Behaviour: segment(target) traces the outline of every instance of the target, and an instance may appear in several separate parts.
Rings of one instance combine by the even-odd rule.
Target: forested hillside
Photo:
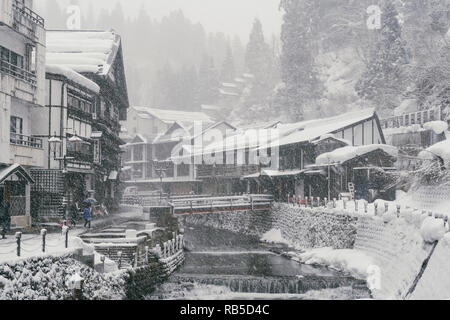
[[[449,102],[449,72],[450,60],[448,31],[450,27],[450,0],[280,0],[280,8],[285,14],[280,37],[264,34],[264,27],[257,18],[249,28],[249,38],[243,39],[222,33],[210,33],[199,24],[194,24],[178,10],[160,20],[153,19],[143,7],[134,18],[126,18],[119,2],[111,11],[103,10],[95,20],[92,9],[85,12],[82,23],[83,29],[103,29],[112,27],[123,36],[126,71],[131,104],[174,109],[200,110],[201,105],[223,105],[220,89],[223,83],[230,83],[245,73],[255,76],[252,85],[245,88],[231,104],[232,111],[223,115],[230,121],[239,119],[241,123],[261,121],[277,118],[287,121],[307,119],[373,106],[384,116],[391,115],[404,100],[415,100],[419,109]],[[44,12],[48,28],[65,28],[65,13],[56,0],[47,0]]]

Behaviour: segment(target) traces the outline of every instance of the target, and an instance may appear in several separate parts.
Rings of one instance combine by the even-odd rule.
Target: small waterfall
[[[302,294],[312,290],[332,289],[342,287],[360,287],[365,282],[356,280],[350,277],[312,277],[310,276],[301,278],[291,277],[265,277],[237,276],[211,275],[211,276],[184,274],[178,274],[173,276],[171,281],[177,283],[195,283],[203,285],[211,285],[229,288],[232,292],[247,293],[276,294]]]

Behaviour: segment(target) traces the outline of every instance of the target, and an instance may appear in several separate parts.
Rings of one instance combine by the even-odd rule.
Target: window
[[[15,134],[22,135],[23,133],[23,119],[21,118],[12,116],[10,119],[10,132]]]
[[[133,160],[136,161],[143,161],[143,145],[135,145],[133,151]]]
[[[6,49],[2,47],[0,47],[1,55],[1,60],[4,61],[9,62],[9,57],[10,53],[9,50]]]

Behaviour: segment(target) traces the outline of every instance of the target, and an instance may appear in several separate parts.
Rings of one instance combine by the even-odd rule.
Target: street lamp
[[[67,172],[67,162],[76,158],[72,157],[68,157],[65,153],[63,157],[57,157],[56,155],[58,148],[60,148],[62,144],[62,140],[56,136],[56,131],[53,137],[49,138],[48,142],[51,152],[53,152],[53,157],[55,161],[62,162],[62,172],[64,176]],[[67,141],[74,144],[74,152],[78,152],[81,144],[83,143],[83,140],[78,137],[76,133]],[[68,213],[67,185],[67,181],[64,184],[64,194],[63,203],[65,215],[65,221],[67,221]],[[61,168],[61,163],[60,166]]]
[[[63,162],[63,173],[67,173],[67,161],[72,159],[73,161],[74,157],[67,157],[66,153],[63,157],[57,157],[56,154],[58,147],[59,149],[62,143],[62,140],[56,136],[56,131],[54,135],[54,136],[49,139],[48,141],[50,149],[53,153],[53,157],[55,161],[58,161]],[[79,147],[83,142],[82,138],[81,140],[76,134],[69,139],[68,140],[69,142],[74,144],[74,151],[79,151]]]
[[[153,162],[155,170],[159,175],[160,179],[160,197],[159,204],[161,205],[163,189],[163,178],[165,174],[169,169],[171,162],[167,160],[161,161],[154,159]]]

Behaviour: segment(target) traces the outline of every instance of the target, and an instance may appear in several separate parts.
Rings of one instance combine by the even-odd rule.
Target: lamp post
[[[48,141],[50,150],[53,152],[53,159],[62,163],[62,172],[64,176],[67,172],[67,162],[76,158],[73,157],[69,157],[65,153],[63,157],[57,157],[56,155],[58,147],[59,149],[63,143],[60,138],[56,136],[56,131],[54,135]],[[80,146],[84,141],[78,137],[76,134],[67,140],[74,145],[74,150],[75,152],[79,151]],[[67,214],[68,207],[67,190],[67,186],[64,182],[64,201],[63,199],[65,217],[65,221],[67,221],[68,213]]]
[[[161,205],[163,189],[163,178],[165,174],[169,169],[171,162],[166,160],[162,161],[156,159],[154,160],[153,160],[155,171],[159,176],[160,180],[160,195],[159,204]]]

